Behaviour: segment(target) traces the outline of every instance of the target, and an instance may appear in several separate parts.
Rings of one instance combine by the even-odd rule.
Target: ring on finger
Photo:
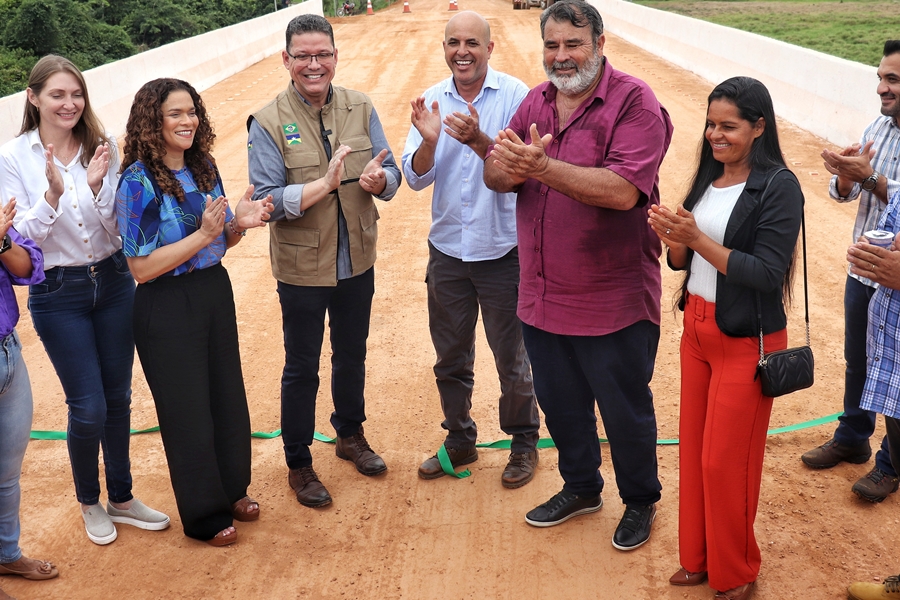
[[[669,228],[667,228],[665,233],[667,234],[665,235],[669,235],[671,233],[671,229]]]

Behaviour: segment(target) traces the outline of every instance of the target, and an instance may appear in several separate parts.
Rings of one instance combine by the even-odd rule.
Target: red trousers
[[[685,308],[681,355],[680,465],[679,540],[681,566],[692,572],[708,571],[710,586],[721,592],[757,580],[760,566],[760,552],[754,534],[767,432],[773,399],[762,395],[760,382],[754,378],[759,357],[759,337],[730,337],[721,332],[715,321],[715,304],[691,295]],[[765,336],[766,352],[787,348],[787,332],[783,330]]]

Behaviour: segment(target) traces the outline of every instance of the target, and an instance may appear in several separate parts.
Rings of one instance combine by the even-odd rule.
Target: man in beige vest
[[[386,472],[385,462],[369,447],[361,424],[366,420],[364,396],[366,346],[374,285],[378,212],[373,199],[391,200],[402,179],[371,101],[365,94],[331,85],[338,59],[331,25],[320,15],[301,15],[288,23],[283,63],[292,78],[289,87],[248,119],[249,177],[260,197],[271,194],[275,205],[270,232],[270,257],[282,308],[285,354],[282,382],[282,436],[289,473],[289,483],[301,504],[311,507],[327,506],[333,500],[314,472],[310,450],[315,426],[315,403],[319,384],[318,369],[327,310],[332,348],[332,390],[334,409],[330,420],[337,433],[336,455],[353,462],[360,473],[371,476]]]

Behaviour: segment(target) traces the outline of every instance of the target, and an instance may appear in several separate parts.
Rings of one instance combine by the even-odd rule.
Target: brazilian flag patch
[[[288,145],[294,145],[302,143],[300,135],[298,131],[298,127],[296,123],[289,124],[281,125]]]

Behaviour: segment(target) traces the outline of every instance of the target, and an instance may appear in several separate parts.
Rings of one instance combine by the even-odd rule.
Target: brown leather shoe
[[[706,581],[708,576],[708,572],[704,571],[694,573],[689,571],[682,567],[668,580],[671,585],[682,586],[694,586],[699,585]]]
[[[335,447],[337,458],[354,462],[357,469],[362,475],[371,476],[381,474],[387,470],[386,464],[370,447],[364,435],[363,427],[361,425],[357,433],[347,438],[337,437]]]
[[[502,485],[506,488],[511,489],[522,487],[533,479],[539,459],[538,451],[536,448],[529,453],[511,453],[506,467],[501,478]]]
[[[854,464],[863,464],[870,459],[872,451],[868,440],[857,446],[848,446],[840,444],[832,438],[824,444],[805,453],[801,456],[801,460],[809,467],[815,469],[824,469],[833,467],[844,461]]]
[[[752,597],[755,586],[755,582],[751,582],[726,591],[718,591],[714,597],[714,600],[748,600]]]
[[[299,502],[305,506],[315,508],[323,507],[331,504],[332,499],[326,488],[319,480],[312,466],[289,470],[289,485],[294,491]]]
[[[458,449],[450,448],[446,448],[447,453],[454,468],[475,462],[478,458],[477,448],[473,447]],[[439,478],[445,475],[436,454],[422,463],[418,470],[419,477],[427,480]]]

